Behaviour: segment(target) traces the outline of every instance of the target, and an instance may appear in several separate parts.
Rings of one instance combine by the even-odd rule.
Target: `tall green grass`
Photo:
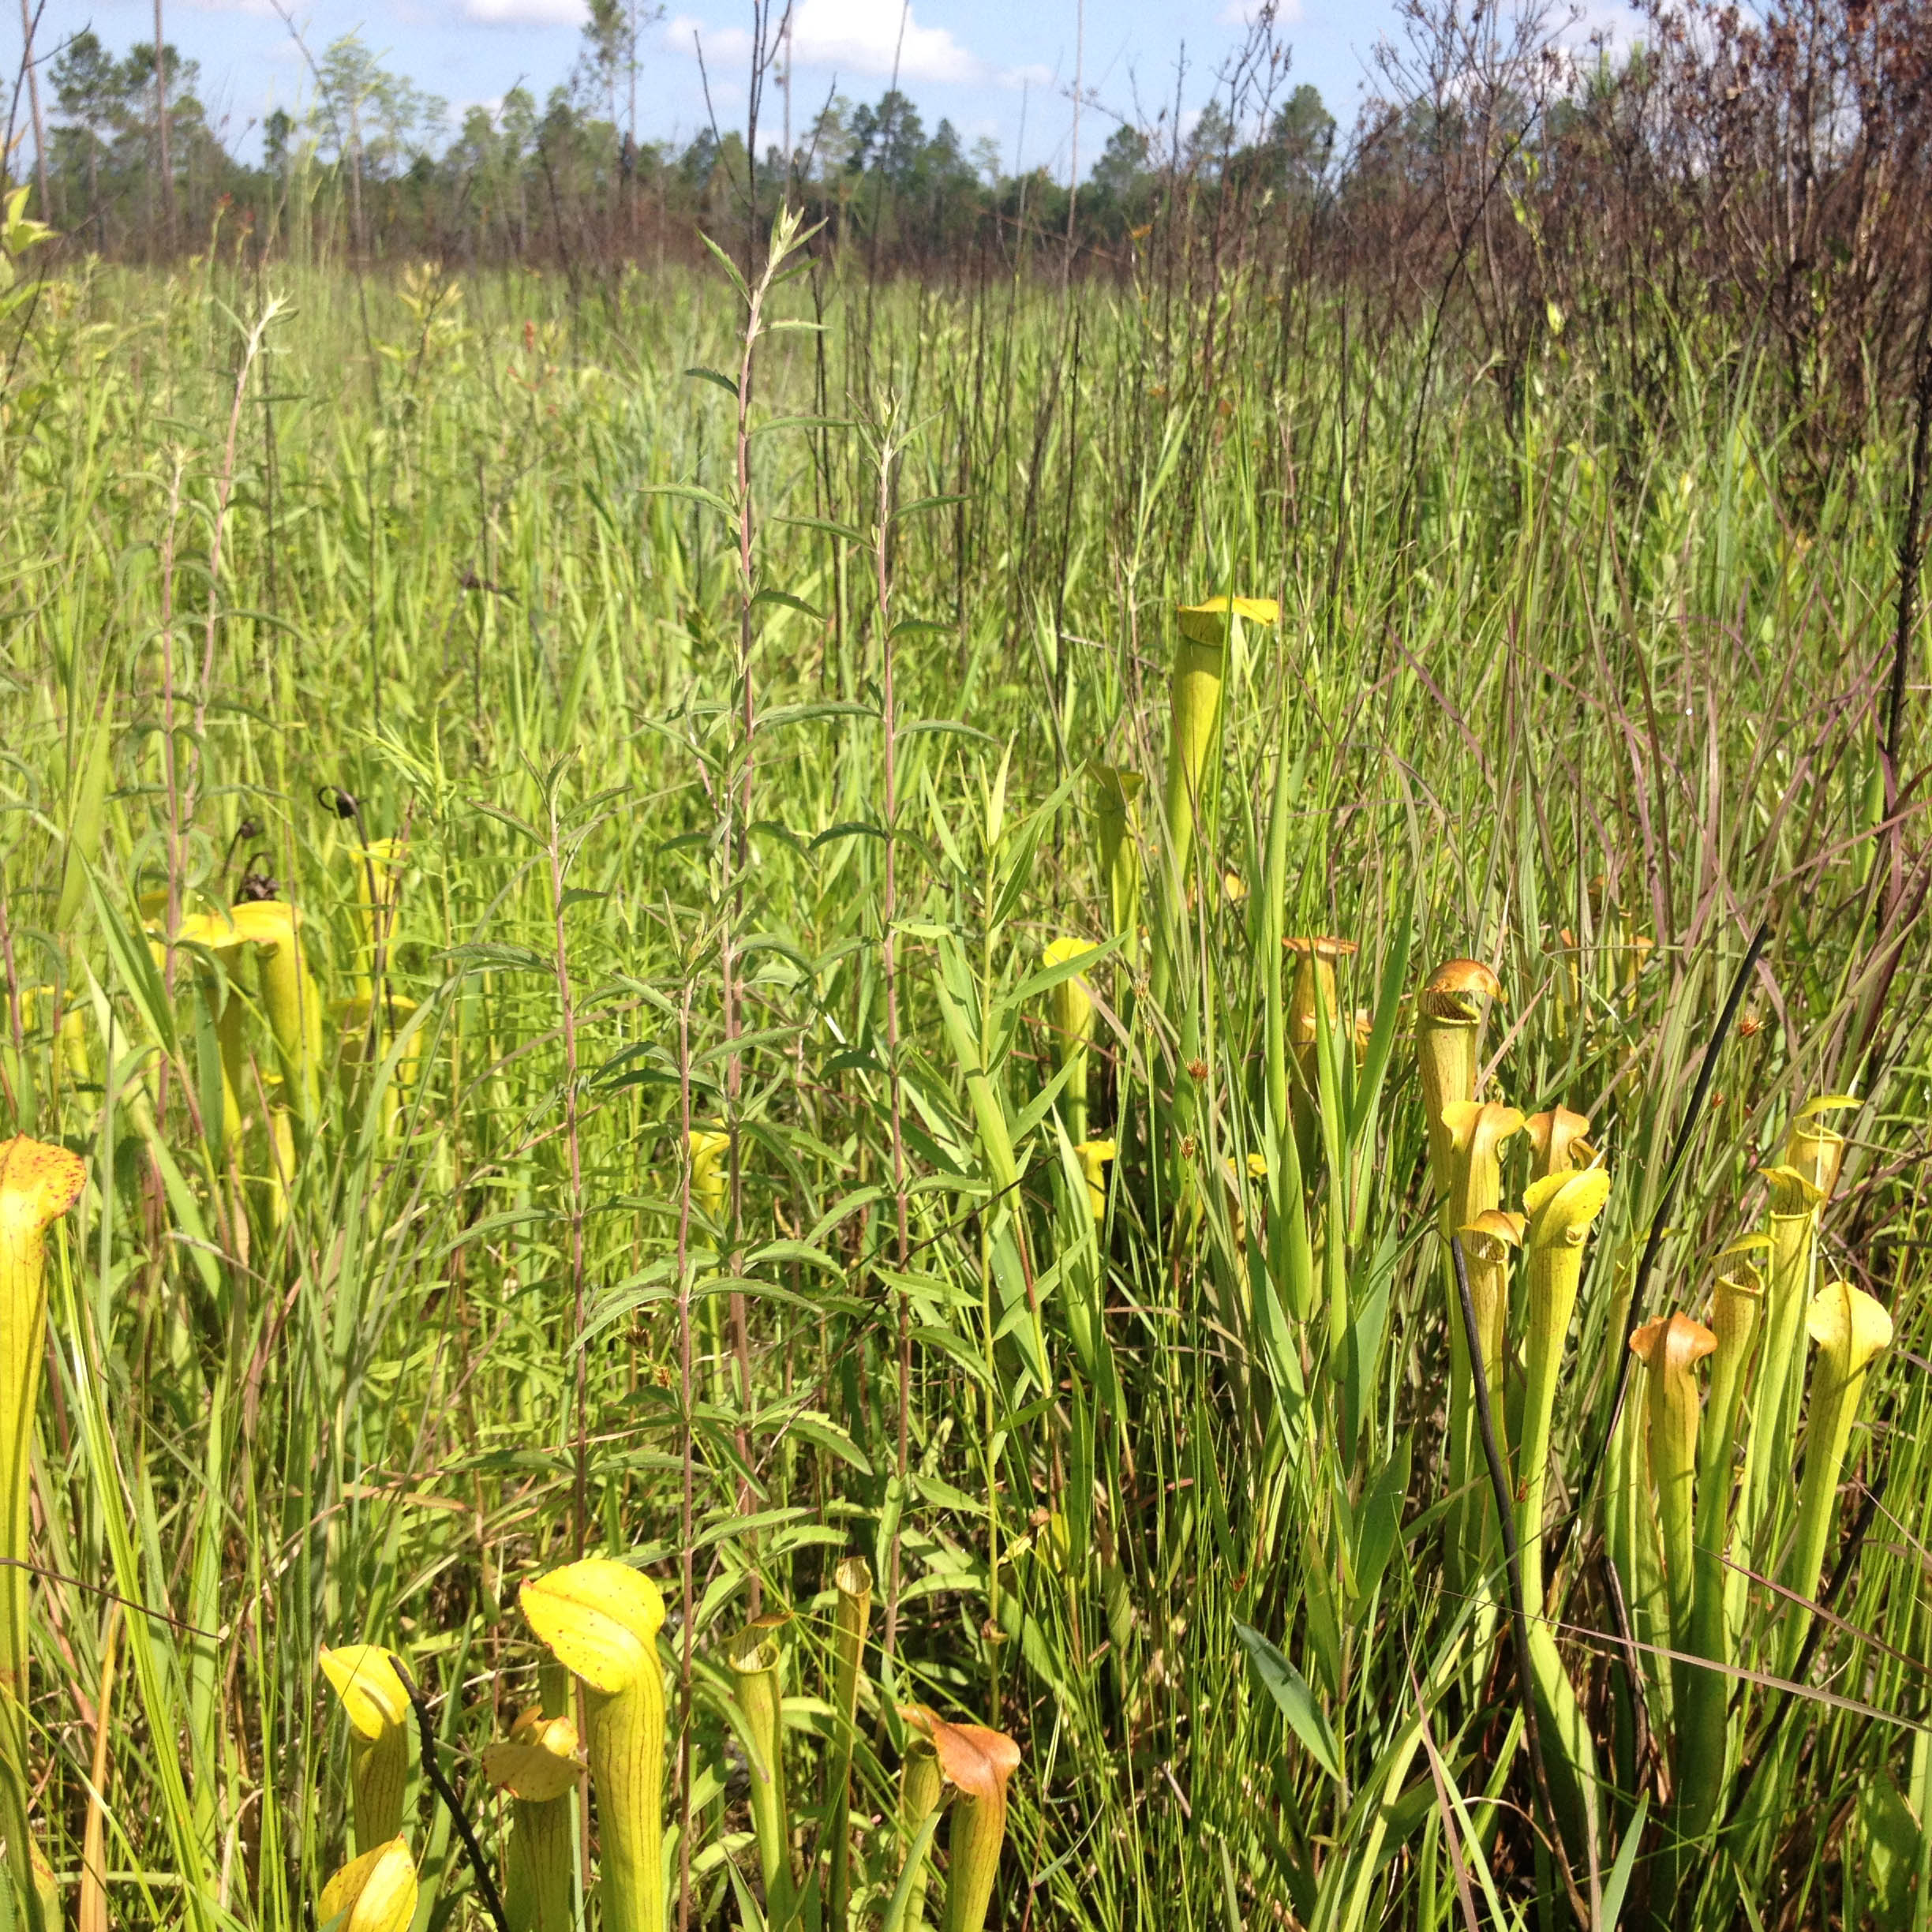
[[[1454,1492],[1444,1438],[1451,1346],[1414,1072],[1413,996],[1438,959],[1492,964],[1507,990],[1487,1039],[1493,1093],[1592,1121],[1615,1185],[1597,1224],[1556,1398],[1552,1527],[1595,1456],[1605,1473],[1566,1542],[1556,1642],[1596,1728],[1601,1882],[1666,1917],[1668,1659],[1619,1644],[1605,1606],[1605,1548],[1622,1559],[1652,1521],[1632,1403],[1607,1440],[1638,1261],[1707,1039],[1754,928],[1772,933],[1689,1149],[1652,1275],[1650,1313],[1702,1313],[1815,1093],[1857,1095],[1825,1264],[1890,1309],[1897,1338],[1879,1358],[1847,1472],[1884,1492],[1821,1636],[1809,1681],[1831,1700],[1734,1683],[1730,1750],[1780,1802],[1690,1870],[1679,1922],[1904,1924],[1926,1894],[1923,927],[1915,811],[1875,831],[1874,706],[1888,671],[1898,447],[1879,425],[1799,522],[1780,485],[1787,430],[1747,345],[1684,344],[1667,420],[1637,415],[1574,328],[1544,361],[1514,440],[1478,369],[1437,368],[1292,285],[1229,291],[1211,316],[1148,290],[871,288],[829,263],[777,296],[749,392],[751,578],[738,545],[739,313],[721,277],[637,276],[578,301],[537,278],[422,275],[401,286],[202,262],[166,281],[84,268],[43,298],[9,380],[0,429],[6,1125],[85,1155],[88,1188],[52,1251],[51,1345],[35,1465],[36,1814],[67,1902],[118,1923],[309,1923],[324,1880],[347,1854],[348,1754],[319,1647],[375,1642],[432,1691],[440,1749],[499,1852],[511,1818],[481,1753],[537,1698],[540,1651],[515,1611],[518,1586],[586,1548],[629,1553],[668,1606],[674,1888],[687,1861],[694,1923],[735,1923],[762,1897],[729,1646],[760,1608],[789,1610],[791,1748],[836,1769],[837,1565],[859,1556],[879,1581],[850,1739],[855,1915],[882,1915],[900,1873],[902,1701],[998,1725],[1020,1742],[994,1922],[1117,1928],[1552,1923],[1569,1909],[1533,1817],[1499,1574],[1443,1561],[1480,1488]],[[143,896],[224,905],[249,865],[299,907],[317,986],[330,1002],[373,983],[312,1129],[270,1139],[283,1073],[253,981],[144,937]],[[1169,893],[1173,979],[1157,1011],[1132,947],[1086,968],[1095,1028],[1088,1109],[1120,1150],[1097,1223],[1052,1091],[1061,935],[1107,942],[1090,760],[1140,773],[1144,918]],[[1159,807],[1177,604],[1275,597],[1230,666],[1191,882],[1160,873]],[[1332,1034],[1290,1177],[1269,1054],[1286,1041],[1282,938],[1333,934],[1359,947],[1340,965],[1340,1017],[1368,1010],[1361,1069]],[[482,1922],[446,1815],[411,1776],[418,1928]],[[1734,1585],[1752,1654],[1777,1655],[1791,1611],[1768,1583]],[[219,1016],[242,1005],[240,1132],[223,1132]],[[369,930],[369,841],[401,851],[392,923]],[[698,1185],[687,1133],[728,1134],[723,1187]],[[897,823],[888,826],[882,687],[890,651]]]

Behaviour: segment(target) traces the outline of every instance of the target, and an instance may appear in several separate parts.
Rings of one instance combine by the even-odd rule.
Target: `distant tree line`
[[[924,118],[904,92],[827,103],[786,145],[759,127],[756,167],[743,130],[711,127],[683,146],[638,139],[635,110],[641,32],[661,11],[650,0],[593,0],[576,72],[541,101],[522,88],[452,126],[445,104],[380,66],[353,34],[309,60],[305,110],[270,115],[257,161],[225,148],[197,98],[195,65],[140,43],[118,54],[83,31],[48,59],[48,217],[78,244],[125,258],[223,246],[384,260],[536,264],[601,275],[633,259],[697,256],[701,231],[740,253],[783,196],[803,202],[824,224],[815,246],[861,251],[872,271],[960,278],[1014,271],[1135,277],[1170,301],[1220,294],[1264,275],[1282,292],[1326,288],[1370,298],[1361,313],[1383,328],[1427,320],[1445,349],[1466,348],[1518,412],[1535,356],[1553,333],[1586,326],[1636,395],[1668,393],[1667,364],[1699,316],[1724,314],[1763,345],[1792,402],[1855,412],[1919,381],[1932,350],[1932,0],[1770,0],[1750,14],[1717,0],[1646,0],[1634,42],[1578,43],[1546,0],[1400,0],[1398,30],[1379,49],[1379,87],[1346,131],[1293,71],[1268,8],[1224,71],[1209,107],[1185,129],[1164,110],[1144,125],[1080,103],[1099,157],[1076,187]],[[157,104],[166,93],[166,178]],[[1215,354],[1211,303],[1202,354]]]

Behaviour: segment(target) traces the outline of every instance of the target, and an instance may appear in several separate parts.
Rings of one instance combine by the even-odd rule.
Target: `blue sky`
[[[1016,159],[1065,176],[1069,163],[1078,26],[1076,0],[913,0],[898,53],[902,85],[931,127],[949,117],[968,142],[992,136],[1010,168]],[[453,104],[493,103],[519,81],[541,95],[566,78],[580,48],[581,0],[294,0],[292,15],[315,53],[338,36],[357,30],[383,64]],[[1184,114],[1196,113],[1213,90],[1215,71],[1242,39],[1254,0],[1086,0],[1083,83],[1101,107],[1082,113],[1080,156],[1084,174],[1118,115],[1148,122],[1181,86]],[[303,60],[269,0],[165,0],[167,38],[201,66],[200,96],[234,146],[252,153],[260,118],[275,105],[297,110],[306,93]],[[689,138],[706,119],[692,37],[701,36],[720,122],[740,122],[749,5],[730,0],[668,0],[665,18],[646,31],[639,92],[639,137]],[[904,0],[796,0],[794,119],[802,125],[833,86],[853,99],[875,99],[889,83]],[[1360,99],[1376,40],[1394,19],[1390,0],[1280,0],[1277,18],[1294,51],[1294,80],[1314,82],[1346,127]],[[152,35],[152,0],[47,0],[41,45],[89,24],[115,52]],[[5,9],[0,55],[9,80],[18,63],[18,13]],[[774,139],[781,107],[774,95],[766,110]]]

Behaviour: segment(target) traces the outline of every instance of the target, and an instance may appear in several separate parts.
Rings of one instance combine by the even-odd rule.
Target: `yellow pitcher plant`
[[[749,1759],[750,1801],[768,1920],[781,1922],[789,1908],[792,1889],[790,1829],[784,1743],[784,1649],[779,1631],[786,1619],[776,1616],[754,1619],[730,1648],[727,1658],[732,1676],[738,1731]]]
[[[373,1644],[356,1644],[334,1649],[323,1646],[319,1656],[320,1668],[342,1705],[350,1727],[351,1782],[356,1842],[359,1849],[372,1849],[396,1837],[402,1829],[405,1788],[409,1765],[408,1729],[410,1702],[391,1651]]]
[[[203,1125],[219,1147],[231,1145],[241,1132],[248,1061],[244,1030],[244,1006],[235,981],[248,944],[247,936],[225,912],[190,914],[177,927],[174,941],[182,961],[206,953],[219,965],[224,984],[216,983],[203,962],[197,960],[196,977],[215,1028],[221,1067],[222,1113],[220,1121],[204,1121]],[[168,947],[162,940],[151,936],[149,944],[158,966],[164,960]]]
[[[1282,945],[1297,957],[1296,972],[1289,997],[1287,1045],[1297,1074],[1290,1105],[1305,1184],[1312,1182],[1319,1134],[1321,1085],[1319,1061],[1322,1035],[1339,1033],[1341,1024],[1336,964],[1358,950],[1354,942],[1329,936],[1284,938]]]
[[[1008,1784],[1021,1758],[1017,1743],[1001,1732],[975,1725],[954,1725],[934,1718],[929,1732],[942,1779],[957,1794],[951,1814],[946,1886],[942,1914],[942,1932],[982,1932],[997,1875],[1005,1838]]]
[[[871,1567],[862,1556],[843,1558],[834,1571],[836,1599],[833,1650],[833,1713],[836,1728],[828,1761],[829,1866],[827,1897],[829,1923],[833,1932],[844,1932],[849,1917],[851,1884],[849,1817],[851,1767],[866,1638],[870,1618],[874,1579]]]
[[[656,1584],[640,1571],[608,1558],[587,1557],[524,1583],[519,1592],[521,1608],[540,1639],[583,1686],[588,1762],[599,1809],[603,1923],[608,1932],[665,1932],[666,1914],[662,1870],[665,1688],[656,1642],[665,1619],[664,1601]]]
[[[1737,1244],[1720,1259],[1721,1272],[1712,1297],[1710,1374],[1699,1440],[1694,1510],[1695,1574],[1690,1634],[1680,1647],[1717,1668],[1689,1668],[1676,1689],[1677,1840],[1687,1846],[1700,1840],[1715,1818],[1724,1788],[1729,1751],[1727,1715],[1731,1682],[1724,1670],[1732,1657],[1729,1573],[1724,1562],[1732,1520],[1734,1462],[1747,1376],[1759,1331],[1763,1286],[1749,1260],[1752,1247]]]
[[[0,1143],[0,1505],[6,1511],[0,1552],[6,1559],[0,1589],[0,1777],[5,1782],[3,1825],[17,1895],[52,1927],[61,1923],[51,1878],[31,1836],[28,1755],[30,1473],[39,1392],[47,1349],[44,1249],[47,1230],[79,1200],[87,1174],[80,1157],[64,1148],[18,1136]]]
[[[503,1901],[510,1932],[568,1932],[571,1922],[573,1797],[584,1775],[578,1732],[568,1717],[538,1705],[523,1710],[514,1724],[508,1739],[486,1748],[482,1762],[486,1777],[512,1799],[511,1831],[507,1855]]]
[[[1566,1835],[1580,1843],[1594,1799],[1596,1765],[1593,1742],[1544,1613],[1544,1522],[1552,1425],[1566,1340],[1580,1284],[1583,1245],[1610,1192],[1610,1175],[1599,1166],[1533,1181],[1525,1193],[1527,1323],[1521,1447],[1517,1462],[1517,1526],[1524,1602],[1530,1619],[1530,1664],[1538,1706],[1547,1727],[1544,1754],[1555,1799],[1565,1814]]]
[[[301,1129],[312,1132],[319,1118],[323,1016],[320,992],[307,966],[300,937],[301,916],[296,908],[279,900],[249,901],[231,908],[228,916],[237,930],[259,948],[258,963],[261,991],[283,1076],[283,1097]]]
[[[1645,1323],[1631,1335],[1630,1346],[1645,1367],[1646,1437],[1651,1483],[1654,1490],[1663,1549],[1672,1646],[1686,1651],[1691,1642],[1696,1567],[1694,1503],[1702,1398],[1694,1372],[1696,1365],[1715,1352],[1718,1339],[1709,1329],[1679,1312]],[[1678,1660],[1672,1672],[1676,1709],[1683,1712],[1687,1677],[1694,1668]]]
[[[1449,1190],[1443,1207],[1444,1223],[1466,1239],[1465,1257],[1484,1373],[1500,1446],[1507,1443],[1502,1380],[1509,1251],[1521,1238],[1520,1230],[1500,1215],[1502,1150],[1524,1129],[1525,1118],[1518,1110],[1498,1103],[1456,1099],[1443,1102],[1439,1115],[1451,1149]],[[1493,1544],[1485,1528],[1489,1514],[1478,1498],[1482,1465],[1472,1368],[1451,1270],[1451,1332],[1462,1345],[1451,1350],[1450,1454],[1452,1485],[1471,1500],[1455,1511],[1451,1537],[1459,1582]]]
[[[1816,1348],[1796,1530],[1783,1581],[1799,1598],[1815,1600],[1837,1518],[1838,1485],[1870,1366],[1893,1341],[1893,1325],[1889,1312],[1874,1297],[1848,1282],[1838,1280],[1819,1292],[1807,1312],[1807,1331]],[[1811,1621],[1810,1612],[1792,1604],[1788,1607],[1781,1658],[1783,1674],[1794,1671]]]
[[[1273,600],[1222,596],[1176,610],[1179,632],[1171,683],[1170,736],[1163,803],[1163,916],[1154,959],[1151,990],[1156,1005],[1165,1005],[1196,841],[1196,824],[1210,751],[1219,733],[1230,645],[1244,622],[1271,625],[1279,621],[1279,605]]]
[[[1067,1076],[1061,1091],[1061,1111],[1070,1138],[1077,1144],[1086,1140],[1088,1125],[1088,1065],[1094,1025],[1094,1009],[1091,990],[1080,974],[1072,972],[1056,982],[1049,990],[1053,1048],[1056,1061]],[[1048,970],[1072,967],[1095,949],[1086,941],[1063,935],[1050,942],[1043,952],[1043,966]]]
[[[721,1129],[702,1128],[691,1129],[687,1136],[691,1176],[691,1188],[692,1201],[713,1223],[721,1227],[724,1220],[728,1193],[728,1159],[731,1136]]]
[[[1447,1104],[1475,1100],[1483,1022],[1490,1006],[1502,999],[1503,989],[1494,972],[1480,961],[1460,958],[1448,960],[1435,969],[1425,983],[1418,1001],[1417,1024],[1417,1055],[1432,1177],[1436,1193],[1446,1200],[1453,1185],[1455,1155],[1451,1136],[1442,1115]]]
[[[900,1842],[908,1859],[912,1857],[920,1831],[940,1805],[945,1782],[932,1730],[942,1721],[924,1706],[905,1705],[898,1710],[906,1732],[898,1797],[897,1819]],[[903,1923],[921,1929],[926,1925],[924,1904],[930,1884],[931,1863],[929,1848],[921,1848],[907,1881],[908,1901]]]
[[[1088,766],[1102,874],[1106,886],[1112,934],[1121,941],[1121,954],[1131,974],[1137,958],[1141,881],[1140,796],[1144,781],[1138,773],[1091,761]]]
[[[418,1880],[414,1861],[406,1841],[400,1836],[355,1858],[334,1874],[324,1887],[317,1908],[317,1921],[322,1926],[339,1921],[339,1932],[406,1932],[414,1919],[418,1896]]]

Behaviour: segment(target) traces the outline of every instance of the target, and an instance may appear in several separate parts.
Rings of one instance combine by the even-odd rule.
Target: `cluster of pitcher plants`
[[[1286,770],[1256,880],[1215,857],[1222,708],[1243,653],[1279,615],[1267,600],[1222,597],[1180,611],[1164,782],[1150,816],[1140,773],[1095,761],[1081,774],[1099,937],[1054,936],[1024,983],[1049,1044],[1043,1088],[1014,1127],[943,948],[931,999],[965,1071],[968,1108],[995,1189],[979,1208],[985,1269],[1098,1252],[1135,1227],[1201,1281],[1228,1351],[1220,1393],[1260,1475],[1279,1466],[1290,1435],[1360,1428],[1361,1320],[1353,1260],[1365,1236],[1377,1101],[1406,1037],[1417,1071],[1446,1357],[1432,1405],[1440,1482],[1398,1501],[1432,1518],[1462,1635],[1455,1671],[1435,1694],[1501,1710],[1495,1750],[1519,1764],[1535,1852],[1583,1923],[1616,1923],[1642,1848],[1642,1895],[1668,1924],[1717,1868],[1743,1872],[1780,1814],[1801,1739],[1784,1714],[1810,1661],[1872,1367],[1892,1339],[1886,1309],[1824,1264],[1819,1230],[1844,1152],[1832,1095],[1795,1107],[1765,1186],[1765,1221],[1653,1307],[1648,1258],[1614,1259],[1613,1330],[1627,1342],[1613,1424],[1577,1490],[1552,1493],[1552,1428],[1563,1378],[1578,1372],[1573,1318],[1613,1168],[1587,1120],[1559,1103],[1528,1116],[1508,1103],[1486,1029],[1505,992],[1491,964],[1451,958],[1410,990],[1405,944],[1384,964],[1372,1007],[1344,1002],[1350,941],[1287,931]],[[945,1932],[981,1932],[998,1885],[1016,1740],[882,1694],[871,1661],[873,1571],[849,1554],[832,1570],[819,1697],[796,1690],[803,1615],[760,1614],[704,1663],[734,1742],[714,1765],[692,1762],[691,1627],[668,1631],[660,1586],[620,1548],[530,1574],[518,1595],[543,1653],[537,1694],[452,1801],[480,1816],[489,1787],[505,1807],[500,1861],[476,1848],[477,1897],[504,1932],[564,1932],[590,1900],[608,1932],[658,1932],[692,1910],[694,1780],[740,1792],[749,1830],[727,1868],[745,1923],[848,1926],[861,1908],[853,1844],[873,1879],[862,1904],[889,1932],[924,1924],[942,1817],[949,1820],[937,1900]],[[131,1094],[149,1122],[185,1107],[206,1144],[237,1252],[282,1224],[294,1174],[352,1101],[370,1138],[400,1141],[421,1080],[424,1014],[389,983],[404,844],[363,837],[347,851],[358,925],[351,992],[333,1002],[308,954],[301,914],[258,880],[228,904],[150,897],[137,933],[100,911],[154,1013],[196,1012],[186,1052],[140,1073]],[[32,1450],[47,1341],[46,1235],[84,1193],[87,1166],[68,1149],[19,1137],[0,1146],[0,1419],[6,1452],[0,1700],[5,1833],[15,1896],[43,1926],[59,1923],[61,1904],[33,1837],[28,1617]],[[354,1849],[316,1903],[354,1932],[402,1932],[417,1912],[410,1734],[423,1708],[403,1650],[355,1641],[320,1653],[348,1728]],[[1212,984],[1230,926],[1252,941],[1267,998],[1250,1146],[1230,1140],[1217,1082]],[[685,1125],[679,1151],[687,1210],[724,1226],[740,1151],[723,1119]],[[110,1008],[102,998],[50,1016],[48,1077],[84,1080]],[[1318,1757],[1326,1734],[1312,1693],[1279,1648],[1253,1634],[1264,1685]],[[897,1747],[897,1802],[874,1817],[855,1781],[855,1744],[867,1732]],[[1041,1311],[1019,1302],[997,1336],[1053,1402]],[[1583,1556],[1600,1541],[1616,1614],[1608,1633],[1577,1620]],[[1104,1316],[1080,1304],[1065,1315],[1083,1375],[1109,1388]],[[1134,1065],[1155,1069],[1144,1114],[1121,1100]],[[815,1780],[799,1770],[807,1716],[820,1741]],[[687,1705],[668,1724],[668,1676]],[[195,1069],[172,1097],[165,1065]],[[1621,945],[1642,979],[1639,934]]]

